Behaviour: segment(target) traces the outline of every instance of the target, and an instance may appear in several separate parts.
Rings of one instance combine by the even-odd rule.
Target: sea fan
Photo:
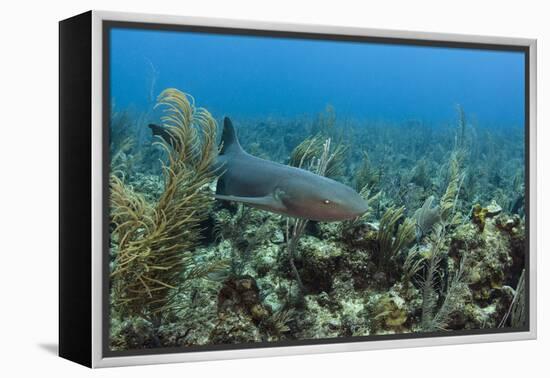
[[[423,236],[430,232],[433,226],[441,220],[439,206],[432,207],[434,200],[434,196],[429,196],[425,201],[422,207],[414,212],[413,218],[416,222],[417,230],[417,234],[419,239]]]

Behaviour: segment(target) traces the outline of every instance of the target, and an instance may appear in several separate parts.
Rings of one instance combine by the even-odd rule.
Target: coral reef
[[[110,190],[111,212],[111,253],[110,266],[111,300],[110,347],[114,350],[230,344],[458,330],[523,327],[526,321],[525,218],[522,133],[511,130],[508,135],[496,129],[473,128],[464,109],[458,106],[458,120],[450,127],[432,128],[417,120],[398,124],[352,120],[341,121],[331,105],[316,117],[245,119],[236,121],[242,146],[256,156],[309,170],[355,187],[367,202],[370,209],[359,218],[345,222],[327,223],[291,218],[214,198],[217,123],[207,110],[195,107],[191,97],[173,89],[164,91],[159,98],[163,125],[177,143],[169,143],[143,136],[149,122],[156,122],[151,111],[144,116],[113,110]]]

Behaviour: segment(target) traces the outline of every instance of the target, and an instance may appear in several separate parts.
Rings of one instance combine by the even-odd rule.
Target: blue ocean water
[[[207,108],[217,117],[226,116],[259,118],[269,116],[289,117],[319,113],[328,104],[334,106],[340,116],[362,119],[393,121],[413,119],[434,123],[453,121],[456,117],[455,104],[461,104],[471,116],[484,125],[507,126],[524,126],[524,55],[520,52],[413,46],[385,44],[228,35],[115,28],[111,30],[111,98],[118,108],[130,107],[140,110],[149,108],[156,95],[165,87],[175,87],[193,95],[199,105]]]

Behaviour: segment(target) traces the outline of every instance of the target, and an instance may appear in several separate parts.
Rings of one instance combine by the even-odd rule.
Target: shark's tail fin
[[[231,121],[228,117],[224,117],[224,124],[222,136],[221,141],[222,148],[220,154],[235,153],[244,152],[239,142],[237,137],[236,132]]]
[[[161,137],[167,143],[173,147],[177,147],[177,141],[169,131],[163,127],[155,124],[149,124],[148,126],[152,131],[152,135]]]
[[[152,123],[147,126],[152,130],[153,137],[154,136],[159,136],[163,137],[164,129],[160,126]]]

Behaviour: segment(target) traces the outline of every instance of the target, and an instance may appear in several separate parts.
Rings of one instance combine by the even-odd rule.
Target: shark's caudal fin
[[[232,153],[237,153],[244,152],[239,142],[237,137],[236,132],[231,121],[228,117],[224,117],[224,124],[222,136],[221,141],[222,148],[220,152],[221,155]]]
[[[151,130],[153,135],[156,136],[158,135],[159,136],[163,137],[163,133],[164,135],[166,132],[162,126],[150,123],[148,126]]]
[[[152,131],[153,136],[158,136],[162,138],[166,142],[173,147],[177,147],[177,142],[170,132],[163,127],[155,124],[149,124],[148,126]]]

